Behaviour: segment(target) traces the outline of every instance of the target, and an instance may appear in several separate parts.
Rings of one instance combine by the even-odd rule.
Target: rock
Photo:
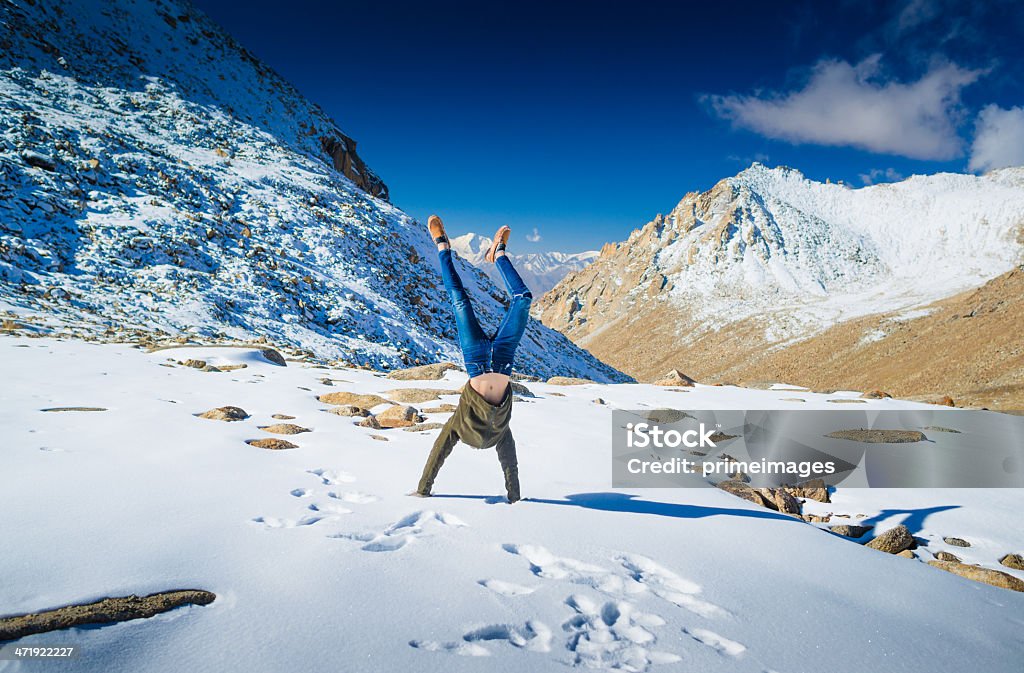
[[[427,423],[420,423],[403,428],[404,431],[413,432],[428,431],[442,428],[445,424],[436,422],[429,422]]]
[[[911,550],[907,549],[896,554],[898,556],[910,559],[916,559],[917,555]]]
[[[216,599],[215,594],[202,590],[187,589],[156,593],[141,597],[134,595],[123,597],[106,598],[92,603],[71,605],[35,613],[0,618],[0,641],[14,640],[30,635],[65,629],[90,624],[105,624],[150,617],[184,605],[208,605]]]
[[[687,418],[694,418],[693,416],[681,410],[671,409],[653,409],[642,411],[639,415],[648,420],[658,424],[670,424],[675,423]]]
[[[259,428],[266,432],[275,434],[290,435],[298,434],[312,431],[309,429],[298,425],[287,423],[281,423],[268,426],[263,426]]]
[[[279,366],[287,366],[284,358],[278,351],[272,348],[264,348],[260,350],[260,354],[268,361]]]
[[[379,441],[383,441],[385,442],[390,441],[389,438],[382,435],[375,434],[371,434],[370,437],[375,440]]]
[[[291,420],[295,418],[294,416],[283,414],[274,414],[273,413],[272,418],[279,420]]]
[[[228,372],[237,370],[247,368],[248,365],[244,363],[238,363],[240,364],[226,365],[222,365],[218,367],[219,371]]]
[[[525,385],[521,383],[514,381],[510,381],[510,385],[513,393],[525,397],[535,397],[532,391]]]
[[[1018,554],[1013,553],[1004,555],[999,561],[1000,564],[1007,567],[1018,570],[1024,570],[1024,556]]]
[[[40,409],[44,412],[100,412],[107,411],[107,408],[93,407],[86,407],[57,407]]]
[[[387,428],[406,427],[414,425],[424,420],[415,407],[409,406],[396,405],[374,416],[382,428]]]
[[[208,365],[204,365],[199,371],[206,372],[221,372],[222,370],[216,366]]]
[[[225,421],[239,421],[244,420],[250,416],[241,408],[234,406],[224,406],[206,411],[198,416],[205,419]]]
[[[443,403],[435,407],[425,408],[421,409],[421,413],[427,414],[432,413],[454,413],[457,409],[457,405],[447,403]]]
[[[872,530],[874,526],[865,526],[842,524],[830,526],[829,530],[835,534],[850,538],[860,538],[868,532]]]
[[[866,404],[865,400],[859,399],[830,399],[826,401],[830,403],[843,404]]]
[[[891,554],[897,554],[902,551],[915,547],[916,543],[908,528],[904,525],[900,524],[868,542],[865,546],[880,551]]]
[[[604,399],[599,397],[591,401],[595,404],[600,405],[606,405],[606,403]]]
[[[754,488],[743,482],[730,479],[718,483],[717,487],[736,496],[740,497],[760,506],[785,513],[800,514],[800,502],[781,489],[775,488]]]
[[[259,448],[273,450],[282,450],[298,448],[298,446],[286,440],[275,438],[263,438],[261,439],[246,440],[246,443],[252,446]]]
[[[879,390],[871,390],[873,391],[864,392],[861,396],[862,399],[883,399],[892,398],[892,395],[886,392]]]
[[[29,150],[22,150],[21,157],[26,164],[51,172],[56,171],[56,166],[52,158],[35,151]]]
[[[654,382],[654,385],[662,386],[685,387],[691,387],[695,385],[696,381],[688,376],[684,374],[677,369],[672,369],[661,379]]]
[[[927,441],[927,437],[920,431],[877,429],[851,429],[828,433],[826,437],[864,443],[911,443]]]
[[[326,404],[339,405],[353,405],[365,409],[369,409],[384,404],[393,404],[392,402],[374,394],[359,394],[342,391],[323,394],[319,396],[318,400]]]
[[[969,547],[972,545],[964,539],[953,537],[943,537],[944,542],[952,546],[963,547]]]
[[[548,396],[555,397],[563,397],[567,396],[563,393],[557,392],[550,392],[549,391]]]
[[[595,382],[589,379],[563,376],[553,376],[547,380],[547,384],[554,385],[569,386],[590,384]]]
[[[197,369],[202,369],[207,366],[207,362],[204,360],[188,359],[182,362],[178,363],[184,366]]]
[[[346,404],[327,410],[329,412],[341,416],[347,416],[351,417],[355,416],[366,417],[370,415],[369,411],[363,408],[353,405]]]
[[[951,553],[944,551],[940,551],[934,554],[934,559],[941,561],[961,563],[961,559],[955,555]]]
[[[792,486],[788,485],[782,487],[795,497],[809,499],[824,503],[830,503],[830,497],[828,488],[823,479],[819,478],[809,479]]]
[[[800,514],[801,510],[801,503],[783,488],[771,488],[763,487],[758,489],[763,498],[769,503],[769,507],[782,513],[793,514]]]
[[[372,415],[368,415],[356,424],[356,425],[363,427],[374,429],[381,429],[382,426],[375,416]]]
[[[960,576],[969,579],[1002,588],[1020,592],[1024,592],[1024,581],[1005,572],[956,562],[935,560],[928,561],[928,565]]]
[[[937,400],[932,400],[931,404],[950,407],[955,407],[956,405],[954,399],[947,395],[942,397]]]
[[[396,380],[437,380],[442,379],[447,371],[454,370],[459,371],[461,368],[450,362],[442,362],[392,371],[387,374],[386,378]]]
[[[833,515],[829,514],[821,515],[809,514],[802,514],[798,516],[803,520],[810,523],[828,523]]]
[[[459,390],[448,389],[426,388],[402,388],[389,391],[385,393],[390,400],[400,403],[411,403],[416,404],[440,399],[440,395],[454,395],[459,394]]]

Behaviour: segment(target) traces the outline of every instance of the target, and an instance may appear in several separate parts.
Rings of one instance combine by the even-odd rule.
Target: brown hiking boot
[[[435,243],[447,243],[448,239],[441,219],[436,215],[431,215],[428,219],[428,229]]]
[[[496,253],[499,249],[504,250],[510,236],[511,230],[507,225],[503,225],[495,234],[492,245],[485,256],[485,260],[492,263],[496,261]]]

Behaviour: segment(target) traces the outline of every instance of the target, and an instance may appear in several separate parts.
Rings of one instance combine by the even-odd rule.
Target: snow
[[[965,659],[983,671],[1017,671],[1024,651],[1019,635],[1024,596],[959,578],[910,560],[882,554],[713,489],[609,489],[611,408],[790,408],[793,391],[701,386],[682,394],[647,384],[595,384],[561,387],[529,382],[536,399],[516,403],[513,418],[525,502],[503,504],[501,475],[493,451],[456,447],[427,500],[403,495],[413,488],[436,432],[373,431],[326,411],[315,394],[339,390],[377,394],[399,387],[459,387],[466,375],[450,371],[444,381],[394,381],[365,370],[268,363],[251,348],[180,348],[149,352],[126,345],[6,336],[0,338],[5,385],[0,390],[0,419],[7,447],[0,458],[0,526],[5,552],[0,555],[0,615],[16,614],[100,597],[192,587],[218,594],[211,606],[181,608],[151,619],[24,638],[19,644],[78,644],[82,658],[62,662],[61,670],[116,672],[299,670],[393,671],[562,670],[567,666],[631,671],[954,671]],[[1004,570],[995,559],[1024,545],[1017,490],[876,490],[840,488],[829,505],[808,502],[808,509],[866,515],[889,525],[904,520],[935,551],[946,534],[970,539],[972,548],[951,550],[972,562]],[[313,431],[289,437],[300,448],[273,452],[246,445],[279,412]],[[219,374],[166,365],[187,357],[248,367]],[[193,415],[228,404],[244,408],[252,417],[230,424]],[[800,392],[807,408],[830,408],[826,400],[850,395]],[[920,408],[919,404],[888,399],[866,401],[869,409]],[[59,406],[104,407],[105,412],[41,412]],[[0,671],[28,670],[28,664],[0,662]]]

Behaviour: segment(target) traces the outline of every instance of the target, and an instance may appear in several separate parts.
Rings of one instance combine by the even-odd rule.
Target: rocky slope
[[[1020,377],[1020,294],[1006,288],[1018,282],[1024,233],[1024,169],[1006,169],[981,176],[942,174],[858,189],[806,180],[797,170],[756,165],[702,193],[689,193],[668,216],[659,216],[621,243],[606,245],[596,263],[568,276],[536,305],[535,315],[602,359],[646,381],[675,367],[708,381],[753,381],[768,378],[825,388],[885,388],[902,395],[959,395],[977,403],[1011,405],[1024,403],[1021,391],[986,392]],[[973,294],[960,295],[1007,273],[977,296],[993,297],[992,319],[954,321],[957,310],[969,313]],[[953,348],[958,339],[987,345],[984,349]]]
[[[67,4],[9,0],[0,5],[0,227],[0,309],[13,325],[104,340],[194,338],[207,342],[262,338],[298,353],[378,368],[459,357],[451,313],[440,285],[433,248],[423,227],[387,202],[387,188],[355,153],[355,145],[328,116],[187,3],[179,0],[86,0]],[[532,323],[520,352],[520,369],[542,376],[564,373],[606,380],[622,377],[550,329]],[[492,327],[500,320],[504,293],[467,265],[462,266],[483,323]]]
[[[526,284],[531,290],[535,297],[539,297],[548,291],[564,278],[570,272],[580,270],[599,256],[598,251],[587,251],[579,253],[554,252],[519,254],[509,253],[509,257]],[[499,287],[503,287],[503,282],[499,273],[494,265],[485,261],[485,255],[493,240],[473,232],[451,239],[452,248],[462,257],[488,275]]]

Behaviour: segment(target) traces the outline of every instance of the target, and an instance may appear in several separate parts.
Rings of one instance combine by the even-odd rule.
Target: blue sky
[[[842,180],[858,185],[936,171],[979,171],[1024,161],[1024,4],[1009,0],[973,2],[930,0],[749,3],[587,2],[393,2],[386,0],[329,3],[306,0],[193,0],[197,5],[325,110],[359,143],[359,153],[389,184],[393,203],[424,221],[431,211],[444,216],[451,236],[470,231],[487,234],[506,222],[514,228],[512,244],[519,251],[582,250],[626,237],[631,229],[672,208],[686,192],[705,189],[754,162],[796,167],[812,178]]]

